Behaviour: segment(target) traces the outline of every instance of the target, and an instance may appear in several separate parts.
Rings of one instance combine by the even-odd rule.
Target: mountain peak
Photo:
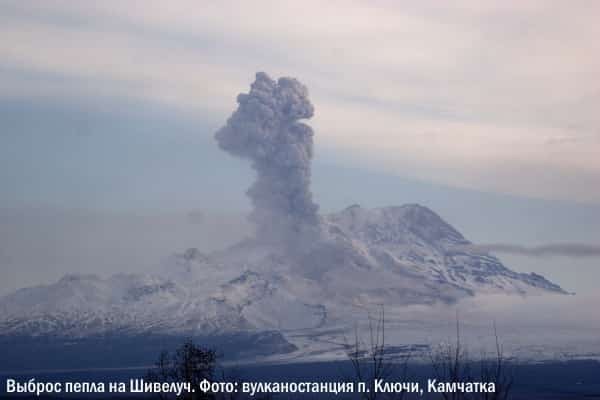
[[[469,243],[460,233],[447,223],[437,214],[428,208],[418,204],[406,204],[408,205],[382,207],[371,209],[367,209],[357,205],[353,205],[340,212],[327,216],[327,220],[340,228],[349,235],[370,243],[385,241],[398,244],[410,241],[412,235],[418,237],[430,245],[439,246],[444,245],[463,245]]]

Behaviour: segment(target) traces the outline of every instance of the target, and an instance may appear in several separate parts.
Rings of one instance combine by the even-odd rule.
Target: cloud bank
[[[483,252],[502,253],[528,256],[533,257],[557,256],[576,257],[600,257],[600,245],[577,243],[555,243],[529,247],[516,244],[500,243],[494,244],[480,244],[467,246],[469,249]]]

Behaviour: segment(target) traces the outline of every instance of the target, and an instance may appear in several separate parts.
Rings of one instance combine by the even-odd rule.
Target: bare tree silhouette
[[[430,352],[431,365],[436,379],[442,382],[466,382],[471,380],[471,373],[467,350],[461,343],[460,330],[460,323],[457,312],[456,321],[456,339],[454,344],[449,342],[438,346]],[[444,400],[454,400],[465,399],[465,394],[458,392],[442,392],[441,395]]]
[[[514,376],[505,361],[503,349],[498,336],[495,321],[493,325],[495,345],[493,357],[489,357],[485,354],[481,355],[477,371],[472,370],[477,364],[469,358],[467,347],[462,344],[460,333],[460,322],[457,312],[456,321],[456,338],[454,343],[441,344],[430,352],[431,365],[436,379],[440,382],[473,382],[476,375],[479,382],[494,383],[495,392],[464,393],[459,391],[453,392],[440,392],[441,397],[445,400],[459,400],[463,399],[474,400],[508,400],[514,381]]]
[[[163,393],[159,393],[159,397],[163,400],[171,398],[178,398],[186,400],[207,400],[216,398],[210,393],[205,393],[199,390],[200,384],[204,379],[212,380],[215,372],[217,359],[217,355],[214,350],[202,348],[196,345],[191,339],[187,339],[173,354],[166,351],[161,352],[153,370],[150,370],[147,374],[148,381],[158,382],[189,383],[191,388],[196,392],[184,393],[180,397],[172,396]]]
[[[502,344],[500,343],[495,321],[493,325],[495,344],[495,352],[494,357],[489,358],[484,355],[481,359],[480,372],[480,378],[482,382],[494,382],[496,390],[494,393],[481,393],[478,399],[485,400],[508,400],[514,381],[514,375],[512,370],[505,360],[503,350]]]
[[[365,344],[361,338],[358,331],[358,327],[355,327],[354,341],[350,345],[346,339],[345,344],[347,357],[351,364],[353,377],[351,378],[357,383],[365,383],[367,391],[359,394],[365,400],[374,400],[382,397],[400,399],[404,397],[405,392],[393,393],[379,393],[374,390],[374,382],[377,380],[384,380],[392,376],[396,379],[406,379],[408,372],[408,362],[410,354],[404,355],[401,359],[394,362],[387,357],[385,330],[385,310],[382,304],[379,315],[374,319],[370,314],[368,315],[369,325],[369,341]]]

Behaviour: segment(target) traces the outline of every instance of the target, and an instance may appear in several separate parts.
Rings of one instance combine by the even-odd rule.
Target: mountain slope
[[[9,335],[82,337],[109,333],[138,334],[142,333],[215,335],[224,333],[274,330],[288,333],[348,324],[357,309],[383,303],[388,308],[417,304],[450,303],[482,293],[503,293],[524,295],[542,293],[565,293],[561,288],[538,275],[517,273],[507,268],[494,256],[469,250],[469,241],[432,211],[417,204],[368,210],[352,205],[341,212],[321,217],[319,237],[314,240],[291,247],[249,239],[223,251],[205,255],[193,249],[172,257],[161,270],[146,274],[119,274],[105,279],[92,275],[69,275],[54,284],[21,289],[0,299],[0,334]]]

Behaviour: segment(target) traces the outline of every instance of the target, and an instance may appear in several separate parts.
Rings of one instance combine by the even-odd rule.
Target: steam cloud
[[[313,153],[313,132],[311,128],[298,120],[312,118],[314,109],[309,100],[307,88],[294,78],[282,77],[276,82],[263,72],[258,72],[248,94],[239,94],[237,98],[238,108],[227,121],[226,125],[216,132],[215,136],[220,148],[235,156],[251,160],[253,169],[257,171],[257,179],[247,192],[253,204],[250,220],[256,224],[258,237],[264,240],[282,241],[317,228],[318,224],[318,206],[313,202],[310,187],[311,170],[310,164]]]
[[[501,243],[497,244],[469,245],[468,248],[477,251],[513,254],[536,257],[549,256],[587,257],[600,257],[600,245],[585,244],[577,243],[557,243],[531,247],[512,244],[504,244]]]

